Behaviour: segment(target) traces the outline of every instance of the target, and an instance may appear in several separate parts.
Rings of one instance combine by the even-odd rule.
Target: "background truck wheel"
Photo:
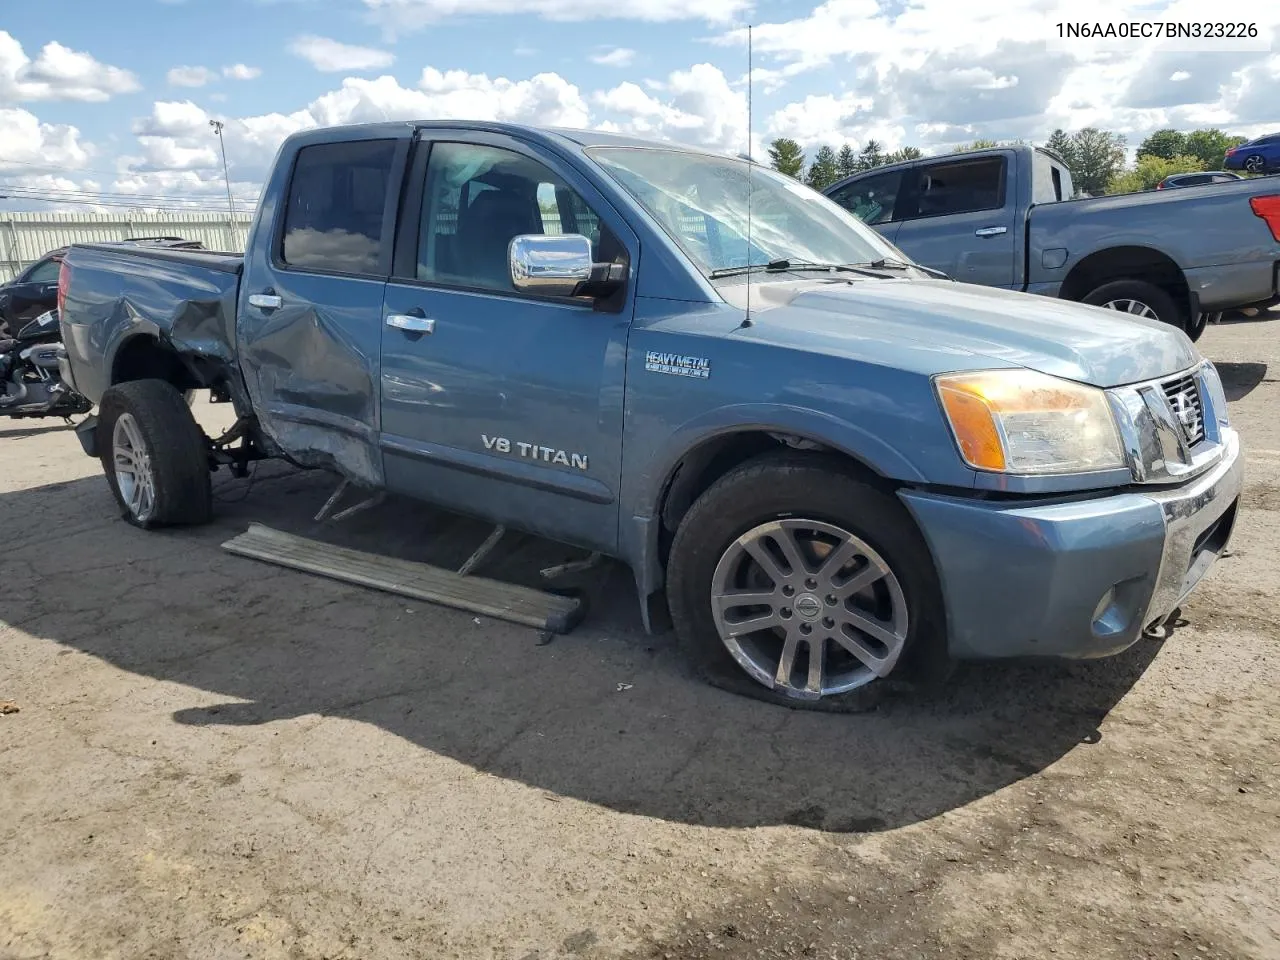
[[[667,594],[676,634],[698,672],[715,686],[787,706],[849,711],[872,707],[886,688],[886,676],[939,679],[947,668],[943,607],[931,555],[906,510],[892,497],[870,487],[844,470],[838,460],[813,455],[769,454],[738,467],[713,484],[688,510],[673,540],[667,571]]]
[[[107,480],[127,521],[142,528],[208,523],[212,516],[212,495],[208,456],[204,437],[181,393],[164,380],[149,379],[125,382],[109,389],[100,402],[98,446]]]
[[[1186,315],[1178,306],[1171,296],[1158,287],[1145,281],[1135,280],[1118,280],[1101,285],[1084,297],[1082,302],[1134,315],[1162,321],[1190,333]]]

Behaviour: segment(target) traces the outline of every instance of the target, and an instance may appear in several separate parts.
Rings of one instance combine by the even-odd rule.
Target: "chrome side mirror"
[[[561,235],[520,235],[513,238],[509,247],[509,266],[513,285],[517,291],[550,297],[567,297],[577,294],[581,286],[593,279],[592,247],[589,238],[578,234]]]

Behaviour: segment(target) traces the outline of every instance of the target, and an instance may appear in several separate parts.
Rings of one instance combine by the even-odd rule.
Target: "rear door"
[[[1022,246],[1018,242],[1016,171],[1010,152],[921,163],[913,168],[903,184],[898,209],[904,219],[893,242],[916,262],[942,271],[959,281],[1012,289],[1019,285],[1015,261]]]
[[[864,176],[831,190],[828,194],[829,198],[877,231],[891,243],[896,243],[896,236],[901,225],[901,216],[896,210],[904,180],[909,174],[908,168]]]
[[[425,131],[415,150],[397,245],[394,275],[386,288],[381,335],[381,437],[389,489],[428,498],[440,505],[553,538],[610,550],[616,547],[626,349],[632,310],[632,282],[606,303],[583,298],[547,298],[519,292],[512,285],[507,251],[514,236],[573,232],[589,237],[595,262],[638,263],[638,241],[622,219],[577,169],[549,151],[510,136],[474,131]]]
[[[302,144],[293,158],[284,157],[262,195],[275,198],[282,210],[262,209],[262,237],[255,237],[246,257],[237,319],[238,349],[245,381],[263,429],[289,454],[305,464],[331,468],[374,487],[382,484],[378,402],[383,293],[390,270],[396,210],[411,133],[407,126],[404,136]]]

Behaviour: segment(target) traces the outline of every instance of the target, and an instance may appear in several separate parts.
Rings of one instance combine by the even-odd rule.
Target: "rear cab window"
[[[278,257],[284,267],[320,272],[359,275],[384,275],[389,271],[391,238],[394,227],[394,207],[390,181],[398,142],[388,139],[317,144],[301,148],[297,155],[289,187]]]
[[[1005,206],[1007,157],[1000,155],[950,161],[918,167],[910,173],[911,200],[905,212],[905,219],[938,217],[973,212],[1000,209]]]

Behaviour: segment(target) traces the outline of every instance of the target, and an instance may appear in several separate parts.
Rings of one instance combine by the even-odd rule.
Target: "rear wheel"
[[[204,436],[180,392],[163,380],[151,379],[125,382],[107,390],[100,403],[98,447],[108,482],[127,521],[142,528],[205,523],[212,518],[212,494],[208,455]]]
[[[1261,154],[1252,154],[1245,158],[1243,162],[1243,169],[1252,174],[1260,174],[1265,172],[1266,166],[1266,160]]]
[[[941,597],[931,557],[911,518],[895,499],[865,484],[828,458],[787,454],[762,457],[731,471],[703,494],[684,517],[672,545],[667,580],[672,619],[681,642],[696,668],[709,682],[736,692],[792,707],[853,710],[873,705],[887,677],[903,678],[909,665],[927,665],[931,674],[947,666]]]
[[[1082,302],[1139,317],[1158,320],[1179,328],[1191,335],[1191,327],[1185,313],[1168,293],[1151,283],[1139,280],[1118,280],[1106,283],[1096,288],[1084,297]]]

